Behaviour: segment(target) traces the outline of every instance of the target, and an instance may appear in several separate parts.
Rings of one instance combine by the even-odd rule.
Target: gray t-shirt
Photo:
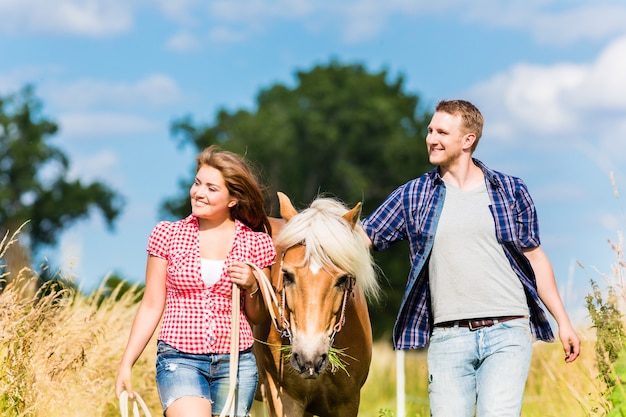
[[[528,315],[528,307],[523,286],[511,266],[501,245],[497,242],[494,221],[488,205],[491,204],[485,183],[475,189],[464,191],[446,183],[446,195],[440,219],[437,227],[434,244],[429,263],[430,286],[434,323],[438,323],[455,320],[516,315]]]

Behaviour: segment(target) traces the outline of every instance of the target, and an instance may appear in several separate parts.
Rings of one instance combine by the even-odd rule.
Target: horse
[[[284,193],[278,193],[281,219],[272,219],[272,236],[277,252],[277,262],[271,269],[271,286],[275,292],[277,305],[268,305],[268,309],[273,309],[276,319],[254,327],[255,341],[254,347],[259,373],[257,398],[265,403],[266,411],[273,417],[346,417],[357,416],[360,402],[360,391],[367,378],[372,354],[372,332],[367,303],[367,298],[378,298],[380,290],[368,239],[360,224],[361,202],[350,210],[335,198],[318,197],[304,211],[298,212]]]

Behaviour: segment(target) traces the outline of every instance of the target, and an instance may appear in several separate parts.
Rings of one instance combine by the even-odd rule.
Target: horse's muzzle
[[[304,379],[317,379],[324,370],[325,370],[329,363],[328,354],[317,355],[309,359],[307,359],[302,355],[295,352],[291,356],[291,363],[296,372]]]

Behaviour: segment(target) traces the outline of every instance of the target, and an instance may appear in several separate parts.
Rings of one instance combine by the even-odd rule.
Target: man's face
[[[428,134],[426,138],[426,142],[430,163],[439,166],[449,166],[459,159],[464,154],[464,144],[467,135],[464,134],[462,127],[462,119],[460,115],[454,115],[442,112],[435,112],[428,127]]]

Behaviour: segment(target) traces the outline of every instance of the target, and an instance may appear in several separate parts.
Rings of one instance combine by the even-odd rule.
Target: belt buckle
[[[471,331],[475,331],[485,327],[487,327],[487,325],[485,322],[485,320],[471,320],[469,321],[468,322],[468,326],[470,330]]]

